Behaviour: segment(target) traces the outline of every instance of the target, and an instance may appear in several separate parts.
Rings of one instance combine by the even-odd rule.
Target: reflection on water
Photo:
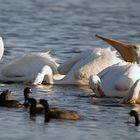
[[[22,1],[16,0],[0,0],[0,33],[4,40],[5,46],[5,51],[1,63],[5,63],[16,56],[33,51],[50,51],[53,56],[59,58],[58,62],[62,63],[69,58],[83,51],[93,47],[106,47],[105,43],[95,38],[95,34],[102,34],[128,42],[139,43],[140,29],[140,17],[139,10],[140,0],[129,0],[125,1],[119,0],[115,1],[109,0],[60,0],[62,1],[54,0],[26,0]],[[46,98],[51,106],[57,106],[64,109],[75,110],[80,114],[81,118],[79,121],[74,121],[52,120],[50,123],[44,124],[44,116],[37,116],[35,120],[31,120],[27,111],[22,108],[18,109],[14,109],[0,108],[0,138],[7,140],[26,140],[24,139],[39,140],[45,139],[54,140],[64,140],[62,139],[73,140],[100,139],[106,140],[111,139],[115,140],[122,139],[139,139],[140,135],[140,128],[128,123],[128,113],[131,107],[129,106],[121,106],[117,104],[119,99],[109,101],[92,98],[79,97],[79,95],[88,95],[93,93],[88,87],[63,86],[32,86],[33,96],[37,98]],[[13,98],[17,99],[23,102],[23,90],[26,85],[18,84],[0,84],[1,90],[9,88],[13,93]]]

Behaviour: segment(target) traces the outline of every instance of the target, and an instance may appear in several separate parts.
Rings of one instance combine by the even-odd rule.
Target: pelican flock
[[[87,50],[76,56],[70,59],[59,66],[59,65],[55,60],[55,59],[50,56],[48,52],[46,52],[30,53],[18,58],[16,58],[10,62],[1,66],[0,73],[0,81],[5,82],[22,82],[27,83],[40,84],[44,81],[48,84],[62,84],[83,85],[89,85],[89,76],[97,74],[101,71],[111,65],[118,63],[122,61],[122,59],[120,59],[116,53],[116,51],[112,51],[110,47],[107,48],[94,48],[90,50]],[[125,60],[129,61],[129,57],[128,57],[123,49],[117,49],[120,54],[125,54],[121,57]],[[2,57],[4,50],[4,44],[2,39],[1,37],[0,44],[0,57]]]
[[[138,88],[140,75],[140,68],[138,64],[140,63],[140,46],[125,43],[100,35],[95,35],[99,38],[103,40],[108,43],[118,51],[124,60],[118,57],[116,51],[112,51],[110,47],[106,48],[95,48],[87,50],[72,58],[60,65],[56,61],[55,59],[50,56],[49,52],[42,52],[32,53],[26,54],[18,58],[13,59],[13,60],[6,64],[1,65],[0,70],[0,82],[22,82],[27,83],[40,84],[44,82],[48,84],[59,84],[82,85],[89,85],[94,91],[97,96],[121,97],[124,97],[121,101],[122,103],[127,102],[137,102],[139,97],[139,92],[137,92],[137,99],[131,100],[136,94]],[[0,59],[2,58],[4,51],[4,44],[2,38],[0,38]],[[55,78],[58,74],[61,78]]]

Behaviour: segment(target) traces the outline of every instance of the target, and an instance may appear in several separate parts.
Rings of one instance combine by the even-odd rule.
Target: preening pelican
[[[36,78],[37,74],[41,72],[44,65],[49,65],[51,68],[53,72],[53,74],[58,74],[58,73],[57,69],[58,65],[55,60],[50,56],[49,52],[39,52],[35,53],[36,52],[32,53],[26,54],[18,58],[18,57],[14,59],[8,63],[6,64],[2,64],[0,67],[0,81],[3,82],[28,82],[26,83],[30,82],[35,84],[39,84],[42,82],[39,82],[44,80],[42,78],[40,81],[39,77],[37,80]],[[0,59],[2,58],[4,51],[4,44],[2,38],[0,38]]]
[[[104,96],[109,97],[123,97],[123,99],[119,102],[122,103],[131,103],[131,104],[139,102],[140,84],[140,67],[135,63],[136,64],[125,62],[121,62],[117,64],[115,64],[105,69],[97,75],[94,75],[90,77],[89,84],[91,88],[99,98]]]
[[[101,35],[97,35],[95,36],[103,40],[109,44],[117,50],[118,50],[118,51],[121,55],[123,59],[127,62],[138,62],[136,63],[140,64],[140,46],[136,44],[129,44],[119,41],[115,40],[111,38],[106,37]]]
[[[83,52],[77,56],[73,58],[72,58],[58,67],[58,70],[60,74],[67,75],[62,79],[57,81],[52,79],[53,77],[51,72],[47,74],[46,75],[46,82],[50,84],[64,84],[81,85],[88,85],[89,77],[94,74],[96,74],[105,68],[109,66],[117,63],[123,60],[117,57],[116,52],[117,51],[113,51],[109,48],[95,48],[91,50],[87,50]],[[45,70],[43,71],[48,71],[44,69],[51,69],[47,67],[43,69]]]

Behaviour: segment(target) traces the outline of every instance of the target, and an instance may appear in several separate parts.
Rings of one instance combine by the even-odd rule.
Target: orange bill
[[[133,62],[134,59],[132,51],[130,47],[129,48],[129,44],[124,43],[120,41],[115,40],[111,38],[106,37],[101,35],[96,35],[96,37],[101,39],[108,43],[109,44],[117,50],[125,61],[129,62]]]

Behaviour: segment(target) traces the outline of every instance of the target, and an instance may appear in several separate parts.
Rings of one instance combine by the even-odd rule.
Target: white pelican
[[[89,77],[94,74],[96,74],[105,68],[109,66],[117,63],[123,60],[117,57],[116,52],[117,51],[111,51],[111,49],[109,48],[93,48],[95,49],[84,51],[84,52],[62,64],[58,69],[59,73],[67,76],[60,80],[53,80],[53,78],[52,74],[53,74],[48,66],[44,67],[44,70],[46,74],[45,78],[47,83],[52,84],[63,84],[82,85],[88,85]],[[48,74],[47,72],[48,70]]]
[[[130,103],[132,104],[140,102],[140,96],[139,98],[140,88],[140,67],[135,63],[136,64],[125,62],[120,62],[120,63],[113,65],[105,69],[97,75],[94,75],[90,77],[89,84],[92,90],[95,92],[96,96],[101,97],[105,96],[108,97],[123,97],[120,103]]]
[[[28,82],[26,83],[30,82],[35,84],[39,84],[42,82],[39,82],[44,80],[42,79],[36,79],[37,74],[41,72],[44,65],[49,65],[51,68],[53,72],[53,74],[58,74],[58,73],[57,69],[58,65],[55,60],[50,56],[49,52],[37,52],[26,54],[18,58],[18,57],[14,59],[8,63],[6,64],[2,64],[0,67],[0,81],[3,82]],[[4,51],[4,44],[2,39],[0,36],[0,59],[2,58]]]

